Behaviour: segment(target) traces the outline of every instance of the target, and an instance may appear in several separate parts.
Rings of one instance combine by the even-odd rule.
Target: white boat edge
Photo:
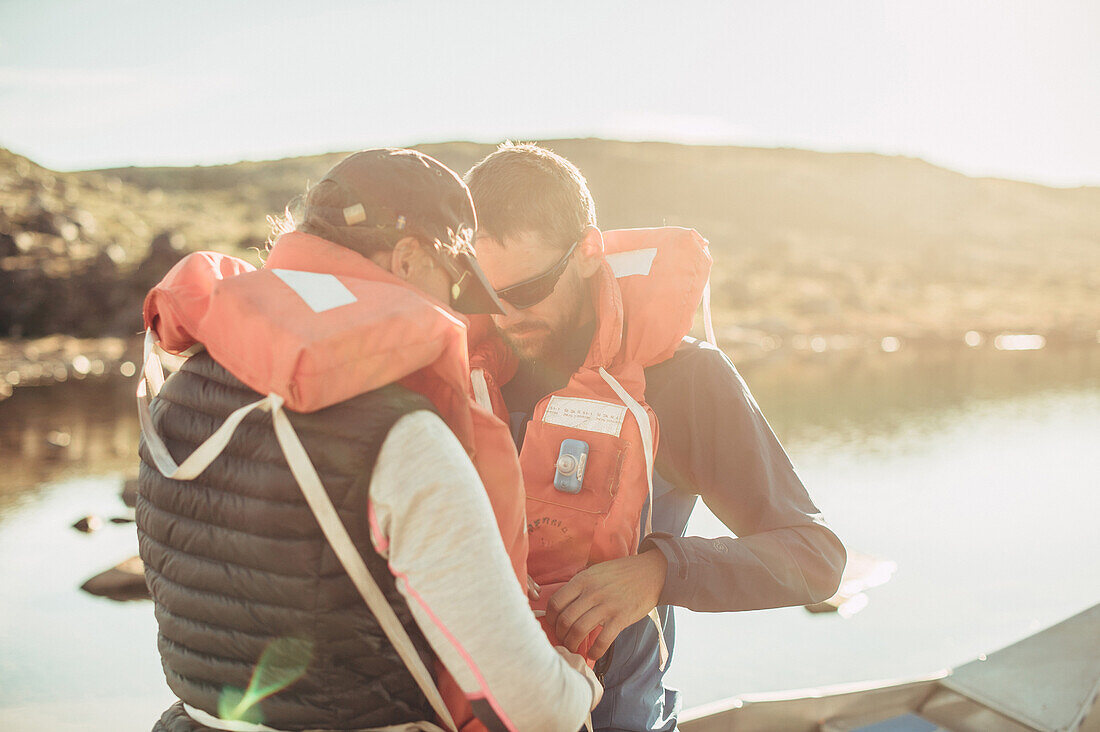
[[[906,678],[851,682],[800,689],[750,693],[697,706],[684,711],[679,715],[679,722],[689,722],[721,713],[741,708],[748,704],[790,701],[805,699],[817,699],[878,690],[886,690],[940,681],[950,675],[951,670],[946,668],[929,674]]]

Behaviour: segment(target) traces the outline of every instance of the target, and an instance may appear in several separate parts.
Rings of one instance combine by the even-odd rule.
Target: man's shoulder
[[[744,380],[728,356],[713,344],[693,338],[685,338],[672,357],[661,363],[646,369],[646,401],[653,408],[662,424],[690,426],[723,424],[726,429],[738,430],[749,427],[758,408]]]
[[[685,337],[669,359],[644,369],[648,387],[662,387],[668,384],[680,383],[686,385],[698,379],[712,379],[716,377],[727,377],[737,373],[732,361],[721,350],[711,343],[695,338]]]

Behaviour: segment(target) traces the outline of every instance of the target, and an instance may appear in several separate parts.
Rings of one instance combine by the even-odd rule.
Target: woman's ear
[[[599,269],[604,253],[604,244],[601,231],[596,226],[587,226],[584,234],[578,245],[575,255],[578,259],[578,270],[582,278],[588,278],[594,275]]]
[[[390,271],[402,279],[407,281],[421,268],[430,263],[433,267],[435,262],[431,262],[419,240],[414,237],[405,237],[398,241],[395,245],[390,256]]]

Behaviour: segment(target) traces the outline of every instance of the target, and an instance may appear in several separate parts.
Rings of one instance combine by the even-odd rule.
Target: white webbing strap
[[[201,444],[181,463],[177,464],[163,440],[154,428],[148,400],[159,392],[164,380],[161,362],[155,350],[155,341],[151,331],[147,331],[145,346],[145,361],[136,392],[138,413],[141,430],[148,450],[158,470],[167,478],[178,480],[191,480],[201,474],[222,452],[228,444],[238,426],[249,413],[256,409],[267,410],[271,408],[270,397],[265,397],[236,409],[215,432]]]
[[[481,406],[491,412],[493,410],[484,369],[478,368],[471,369],[471,382],[475,401]]]
[[[656,607],[647,614],[655,627],[657,635],[659,648],[659,670],[664,671],[668,661],[669,653],[663,632],[663,625]]]
[[[157,396],[164,382],[163,371],[159,357],[156,352],[156,335],[152,329],[147,329],[145,336],[143,348],[143,360],[142,375],[139,379],[141,383],[148,382],[151,396]]]
[[[252,723],[239,720],[223,720],[187,703],[182,703],[183,709],[190,718],[201,725],[226,732],[281,732],[280,730],[258,723]]]
[[[652,428],[648,414],[642,406],[623,388],[619,382],[601,366],[599,372],[601,376],[630,411],[638,424],[641,435],[646,464],[648,488],[648,507],[645,524],[645,534],[649,535],[652,531],[653,495],[654,444]],[[659,647],[659,669],[664,671],[669,655],[663,632],[663,626],[656,608],[652,608],[648,616],[656,627]]]
[[[717,347],[717,342],[713,324],[711,308],[711,286],[709,276],[707,282],[704,287],[702,300],[705,337],[709,343]]]
[[[227,732],[282,732],[281,730],[257,723],[251,723],[235,720],[223,720],[183,702],[182,707],[191,719],[206,727]],[[428,721],[418,721],[409,723],[355,730],[312,730],[308,732],[442,732],[440,727]]]
[[[188,481],[198,476],[222,453],[242,420],[255,409],[271,412],[275,434],[288,465],[323,533],[354,584],[435,712],[448,730],[455,732],[456,727],[440,693],[405,629],[371,575],[331,502],[315,469],[283,409],[283,398],[273,393],[234,411],[219,428],[181,463],[177,464],[153,425],[149,404],[148,390],[158,393],[164,381],[160,361],[154,349],[155,341],[150,331],[146,338],[146,361],[137,390],[139,418],[146,444],[157,468],[166,478]]]
[[[642,406],[623,388],[619,382],[601,366],[599,372],[601,376],[625,405],[634,417],[638,424],[641,435],[647,474],[649,505],[646,518],[645,531],[647,535],[652,532],[653,470],[654,455],[653,434],[648,414]]]
[[[144,381],[138,386],[138,407],[140,426],[148,449],[158,470],[167,478],[179,480],[191,480],[198,476],[222,453],[242,420],[255,409],[266,411],[271,406],[267,397],[243,406],[231,413],[224,423],[206,440],[200,445],[180,464],[176,463],[164,442],[154,429],[148,401],[145,395],[145,386]]]
[[[415,648],[411,639],[387,600],[369,572],[359,552],[340,519],[314,467],[282,407],[283,398],[271,393],[268,397],[272,402],[272,415],[275,433],[288,465],[325,536],[347,573],[423,693],[446,728],[454,732],[456,726],[430,674]]]

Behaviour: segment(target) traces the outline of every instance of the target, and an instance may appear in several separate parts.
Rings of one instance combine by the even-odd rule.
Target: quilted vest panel
[[[182,701],[217,716],[221,707],[236,707],[245,689],[291,683],[250,706],[246,718],[280,729],[376,727],[433,718],[431,708],[373,617],[324,538],[284,460],[266,413],[253,413],[241,424],[225,452],[192,482],[164,479],[141,444],[140,490],[136,510],[140,550],[159,625],[158,644],[168,685]],[[367,502],[371,471],[387,432],[402,415],[433,407],[425,397],[393,384],[310,414],[288,413],[352,539],[430,669],[435,659],[398,591],[384,559],[375,552],[368,537]],[[194,357],[168,379],[152,406],[154,423],[177,462],[186,457],[237,408],[260,397],[204,353]]]

